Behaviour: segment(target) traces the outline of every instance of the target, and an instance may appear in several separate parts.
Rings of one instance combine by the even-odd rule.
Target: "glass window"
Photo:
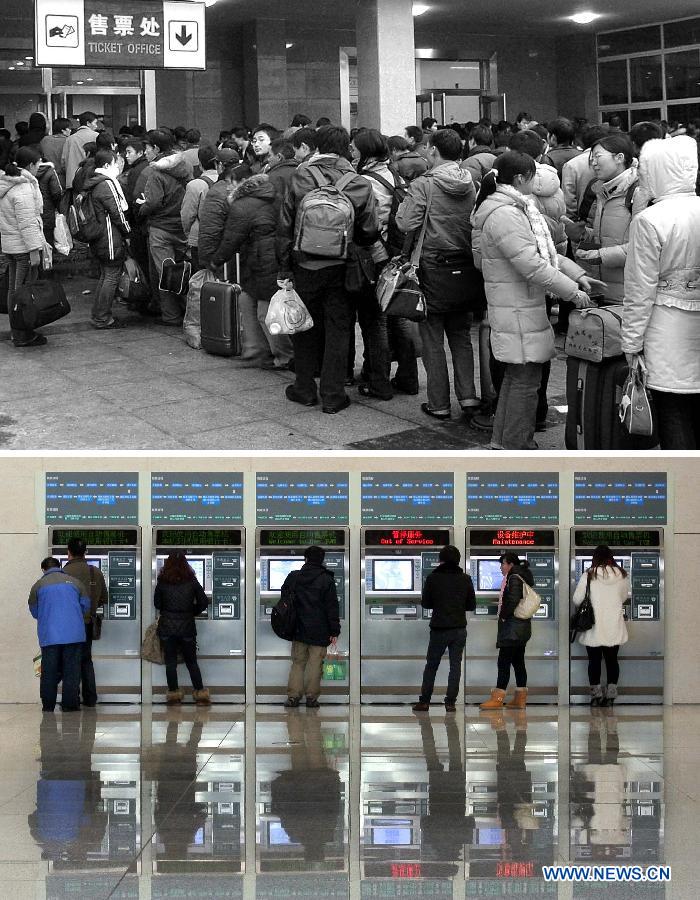
[[[665,47],[669,47],[686,46],[694,44],[700,44],[700,18],[694,18],[668,23],[663,26],[664,30],[664,41]]]
[[[700,102],[694,103],[669,104],[667,108],[667,118],[669,123],[674,122],[686,123],[693,119],[700,118]]]
[[[631,125],[637,124],[638,122],[655,121],[659,122],[662,118],[661,107],[651,107],[653,108],[636,109],[630,110],[631,121]]]
[[[602,119],[604,123],[609,122],[615,115],[621,119],[621,127],[623,131],[629,131],[629,114],[627,109],[621,109],[619,110],[611,110],[602,112]]]
[[[417,66],[420,85],[417,92],[423,92],[431,90],[458,89],[466,89],[479,90],[481,86],[481,68],[479,60],[453,60],[449,61],[435,60],[417,60]]]
[[[684,99],[688,97],[700,96],[700,49],[691,50],[666,54],[666,91],[668,99]]]
[[[609,62],[599,64],[599,83],[600,105],[626,104],[628,100],[627,81],[627,64],[625,60]]]
[[[661,55],[652,57],[630,58],[631,103],[654,101],[659,101],[663,99]]]
[[[598,56],[613,56],[661,49],[661,30],[659,25],[620,31],[604,33],[597,36]]]

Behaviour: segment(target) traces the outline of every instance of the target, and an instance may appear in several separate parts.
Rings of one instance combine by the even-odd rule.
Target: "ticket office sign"
[[[37,65],[97,68],[168,68],[193,70],[206,68],[205,37],[205,2],[179,2],[172,0],[157,2],[146,0],[35,0],[35,56]]]

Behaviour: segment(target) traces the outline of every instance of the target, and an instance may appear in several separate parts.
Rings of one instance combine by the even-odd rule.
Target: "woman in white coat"
[[[621,645],[627,642],[628,636],[622,608],[628,597],[629,581],[627,573],[615,560],[609,547],[602,544],[594,550],[590,569],[580,577],[573,596],[573,603],[577,607],[583,602],[589,578],[590,580],[590,596],[596,622],[591,629],[580,633],[578,640],[586,649],[588,657],[588,670],[592,706],[611,706],[616,698],[619,675],[618,651]],[[604,692],[601,684],[602,659],[606,664],[607,687]]]

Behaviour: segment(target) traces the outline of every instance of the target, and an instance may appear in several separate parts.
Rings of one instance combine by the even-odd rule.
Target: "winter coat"
[[[86,184],[93,176],[95,171],[96,165],[94,156],[90,156],[83,159],[76,169],[73,178],[72,186],[74,194],[84,190]]]
[[[547,313],[545,293],[550,292],[566,300],[574,300],[578,290],[577,279],[584,275],[584,270],[562,256],[558,257],[560,269],[556,269],[538,253],[535,237],[525,213],[525,197],[521,202],[498,189],[484,201],[472,217],[474,226],[472,237],[475,261],[483,272],[491,329],[491,342],[495,358],[511,364],[544,363],[555,356],[554,336]]]
[[[94,175],[85,183],[84,190],[91,192],[96,216],[101,228],[100,236],[90,243],[91,252],[102,262],[122,262],[127,255],[126,238],[131,231],[125,212],[121,207],[120,199],[117,188],[111,179],[97,170]]]
[[[47,135],[41,141],[39,148],[43,158],[54,165],[57,174],[63,187],[65,184],[65,167],[62,160],[64,147],[67,139],[62,133],[57,135]]]
[[[475,191],[471,176],[468,172],[460,168],[456,161],[449,161],[438,166],[411,182],[408,193],[397,210],[396,223],[402,232],[411,232],[421,228],[425,217],[427,199],[428,183],[432,183],[432,193],[422,254],[422,259],[428,262],[438,254],[461,252],[468,252],[471,247],[471,230],[469,218],[475,199]]]
[[[343,176],[354,171],[349,161],[334,154],[313,154],[304,164],[299,166],[293,175],[280,212],[276,241],[278,261],[281,270],[290,272],[292,259],[301,267],[307,269],[320,269],[345,263],[344,261],[313,256],[292,250],[296,218],[303,197],[317,186],[309,169],[312,165],[326,181],[336,183]],[[372,189],[365,179],[357,176],[345,187],[345,193],[355,210],[353,242],[360,246],[371,246],[379,237],[377,211]]]
[[[695,183],[698,169],[697,146],[692,138],[682,136],[667,140],[650,140],[643,146],[640,160],[643,185],[656,200],[653,205],[634,216],[630,230],[627,261],[625,268],[625,294],[623,314],[622,349],[625,353],[643,352],[648,371],[648,384],[651,388],[672,393],[700,393],[700,230],[700,198],[695,195]]]
[[[597,576],[591,579],[590,596],[595,618],[595,623],[592,629],[580,633],[578,639],[581,645],[595,647],[610,647],[627,643],[628,635],[623,613],[623,605],[627,599],[630,586],[629,576],[624,577],[619,569],[608,567],[598,568]],[[573,603],[577,607],[584,601],[588,578],[587,571],[580,578],[573,595]]]
[[[76,132],[67,138],[63,148],[62,157],[62,161],[65,172],[66,184],[66,188],[72,188],[74,175],[80,163],[85,157],[84,145],[96,140],[98,132],[86,126],[80,126]]]
[[[235,190],[236,185],[227,180],[219,180],[209,190],[203,200],[199,215],[198,254],[201,267],[207,267],[212,260],[223,239],[224,231],[230,208],[229,198]]]
[[[553,147],[542,157],[542,163],[554,168],[561,183],[564,165],[571,160],[582,154],[582,151],[576,147],[570,146],[568,147]]]
[[[413,150],[407,150],[397,156],[395,164],[398,172],[405,180],[411,182],[417,177],[424,174],[428,169],[428,163],[425,155]]]
[[[630,193],[636,190],[638,176],[636,167],[630,167],[618,176],[605,183],[598,181],[594,188],[596,196],[591,213],[593,225],[584,232],[583,241],[594,240],[600,247],[601,264],[597,265],[585,260],[580,263],[593,277],[605,281],[608,286],[605,292],[606,298],[622,303],[624,296],[624,267],[627,257],[629,230],[632,217],[632,208],[628,201]]]
[[[194,575],[190,580],[173,584],[159,578],[154,593],[154,606],[160,613],[157,629],[158,636],[164,640],[171,637],[193,639],[196,635],[195,617],[208,608],[208,599],[203,589]]]
[[[270,182],[276,190],[278,198],[278,210],[283,201],[292,178],[299,164],[295,159],[284,159],[275,165],[266,167],[265,172],[269,178]]]
[[[206,175],[206,179],[202,176],[193,179],[187,184],[180,213],[183,230],[187,239],[188,247],[197,247],[199,235],[199,215],[206,195],[210,188],[216,183],[218,176],[216,170],[209,170],[202,175]]]
[[[553,241],[558,252],[564,254],[567,248],[567,239],[564,226],[560,221],[561,216],[567,211],[563,192],[555,169],[551,166],[537,163],[535,176],[533,182],[533,198],[541,213],[545,216]]]
[[[63,568],[64,573],[78,580],[83,586],[85,593],[90,597],[91,607],[84,620],[89,621],[92,616],[96,615],[98,607],[108,602],[108,593],[104,577],[100,568],[88,564],[85,558],[75,558],[66,562]]]
[[[148,160],[144,155],[136,160],[134,164],[126,167],[119,179],[121,184],[130,209],[134,210],[134,202],[139,195],[136,189],[140,178],[149,165]],[[146,175],[144,175],[144,187]]]
[[[367,176],[367,180],[371,186],[377,206],[377,212],[379,227],[382,238],[386,240],[388,232],[388,224],[393,201],[394,193],[374,178]],[[370,160],[365,165],[361,174],[365,177],[365,172],[373,172],[391,185],[397,185],[393,170],[386,161]]]
[[[61,184],[53,164],[49,163],[41,163],[37,173],[37,179],[41,193],[43,206],[42,211],[42,220],[44,232],[48,240],[52,241],[56,218],[56,214],[63,192]]]
[[[241,287],[256,300],[268,301],[277,290],[277,262],[275,248],[278,194],[268,175],[258,174],[237,185],[230,196],[229,208],[221,241],[211,260],[219,267],[231,259],[236,252],[240,252],[241,262]]]
[[[504,591],[498,623],[497,648],[525,646],[531,637],[531,620],[517,619],[514,614],[515,610],[523,596],[523,580],[532,587],[534,586],[534,578],[528,566],[522,564],[512,568],[507,578],[507,583]]]
[[[180,213],[187,183],[192,179],[189,167],[179,153],[167,155],[160,155],[151,162],[148,168],[148,174],[143,191],[145,200],[138,208],[139,219],[147,222],[149,227],[157,228],[184,240]]]
[[[485,146],[475,146],[469,153],[466,159],[460,161],[460,168],[469,172],[477,190],[485,175],[493,168],[496,156],[492,148]]]
[[[564,197],[567,217],[577,220],[578,210],[584,195],[585,191],[593,176],[589,161],[590,156],[589,151],[585,151],[566,162],[562,168],[561,181],[561,186]]]
[[[466,611],[474,611],[476,607],[475,592],[471,577],[458,566],[443,563],[434,569],[428,576],[423,586],[421,603],[423,608],[432,610],[430,625],[431,630],[442,630],[456,628],[467,628]]]
[[[0,234],[3,252],[11,254],[24,254],[44,248],[43,222],[41,218],[43,206],[41,193],[37,179],[26,170],[22,170],[19,176],[0,175]]]
[[[296,612],[297,623],[294,640],[313,646],[327,647],[332,637],[337,637],[340,633],[339,606],[334,578],[331,572],[322,565],[309,562],[305,562],[301,569],[290,573],[282,586],[281,593],[282,598],[291,598]]]
[[[82,643],[86,640],[84,617],[90,610],[90,599],[83,586],[77,579],[65,574],[58,567],[47,571],[31,588],[28,601],[29,611],[38,622],[38,637],[40,647],[63,644]]]

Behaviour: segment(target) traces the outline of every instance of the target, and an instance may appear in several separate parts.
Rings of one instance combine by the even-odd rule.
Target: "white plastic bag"
[[[200,297],[202,288],[206,282],[217,280],[215,275],[208,269],[201,269],[191,276],[188,288],[185,313],[183,321],[183,330],[186,343],[194,349],[201,349],[201,328]]]
[[[55,225],[53,235],[55,248],[58,253],[65,256],[69,255],[73,247],[73,240],[68,225],[67,220],[65,215],[58,213],[56,217]]]
[[[291,335],[311,329],[314,323],[312,318],[302,300],[293,288],[289,287],[277,291],[271,298],[265,320],[265,324],[271,335],[277,335],[282,334]]]

